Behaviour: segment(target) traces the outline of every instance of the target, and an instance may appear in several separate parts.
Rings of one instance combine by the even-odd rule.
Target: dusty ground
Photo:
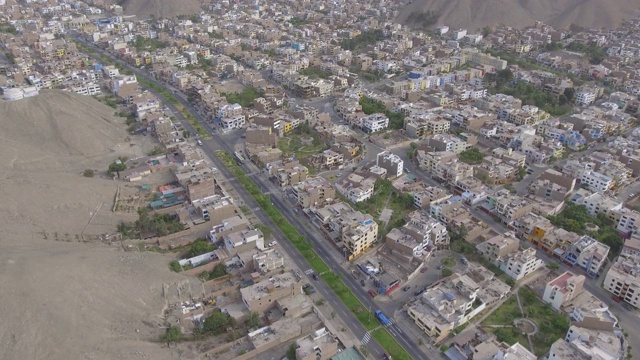
[[[118,155],[133,157],[140,156],[152,146],[144,139],[127,139],[124,120],[113,116],[114,110],[90,98],[57,91],[48,91],[35,98],[9,103],[0,102],[0,183],[0,227],[3,231],[0,240],[0,334],[0,359],[184,359],[197,358],[154,342],[160,337],[161,314],[167,302],[163,297],[162,286],[181,280],[180,276],[169,271],[166,256],[149,253],[126,253],[117,246],[95,240],[95,235],[114,234],[117,216],[88,225],[93,216],[112,206],[117,184],[103,176],[88,178],[82,177],[82,171],[88,168],[102,170]]]

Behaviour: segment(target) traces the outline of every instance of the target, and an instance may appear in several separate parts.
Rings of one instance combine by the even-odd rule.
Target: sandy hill
[[[86,178],[81,175],[83,168],[106,169],[107,164],[120,155],[133,157],[142,155],[145,148],[125,142],[127,136],[123,119],[114,117],[114,110],[92,98],[61,91],[43,91],[39,96],[8,103],[0,101],[0,195],[2,205],[0,209],[0,319],[0,359],[189,359],[155,342],[160,335],[161,315],[167,303],[162,296],[162,284],[181,281],[182,277],[170,272],[167,265],[170,259],[158,254],[124,252],[120,248],[98,243],[81,244],[78,235],[93,227],[88,225],[93,213],[103,207],[108,214],[117,186],[114,181],[101,176]],[[116,223],[100,223],[98,234],[115,231]],[[148,137],[142,137],[135,142],[148,141]]]
[[[148,18],[152,16],[156,18],[170,18],[182,15],[191,15],[199,13],[201,10],[201,0],[124,0],[122,4],[125,14],[130,15],[135,15],[141,18]]]
[[[402,9],[396,21],[405,24],[415,23],[415,19],[411,19],[411,14],[432,11],[439,15],[438,25],[444,24],[454,28],[462,28],[473,30],[488,26],[501,24],[520,28],[532,25],[538,20],[559,28],[567,27],[573,24],[588,28],[617,27],[625,20],[632,16],[640,7],[640,3],[636,0],[540,0],[415,0]]]

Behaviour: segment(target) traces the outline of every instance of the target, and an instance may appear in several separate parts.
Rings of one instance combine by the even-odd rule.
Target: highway
[[[292,207],[284,204],[278,196],[271,196],[274,206],[303,234],[313,242],[316,252],[327,264],[331,268],[342,274],[343,281],[363,303],[365,307],[375,311],[376,305],[368,294],[364,293],[361,286],[356,281],[325,248],[325,241],[321,238],[317,238],[308,227],[308,221],[300,219],[298,215],[292,212]],[[328,286],[324,281],[314,281],[314,285],[318,291],[331,305],[342,318],[354,335],[361,339],[367,338],[366,346],[372,354],[378,358],[383,358],[384,350],[376,340],[369,335],[364,327]],[[221,137],[213,133],[212,139],[204,141],[201,148],[211,159],[220,172],[230,183],[247,205],[252,208],[260,207],[235,177],[215,154],[215,150],[222,150],[233,153],[234,149],[227,144]],[[256,211],[256,215],[261,222],[274,229],[274,236],[282,248],[289,256],[300,270],[305,271],[311,267],[268,216],[261,211]],[[422,353],[414,343],[405,336],[400,328],[395,323],[386,328],[408,353],[412,359],[430,359],[426,354]],[[166,86],[149,77],[146,73],[117,59],[112,55],[77,37],[73,38],[79,42],[96,50],[99,54],[132,71],[138,76],[159,86]],[[195,132],[195,130],[171,102],[159,93],[150,88],[148,90],[162,100],[188,131]],[[183,97],[176,97],[205,127],[209,127],[196,110]],[[259,177],[253,174],[252,179],[266,194],[269,190]],[[248,174],[253,173],[245,164],[242,169]],[[88,55],[100,60],[98,56],[89,53]]]

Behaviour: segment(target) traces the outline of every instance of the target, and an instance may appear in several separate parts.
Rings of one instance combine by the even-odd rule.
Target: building
[[[613,265],[609,269],[606,275],[603,283],[603,287],[617,298],[626,302],[636,307],[640,307],[640,258],[632,255],[625,255],[623,252],[617,259]]]
[[[451,276],[436,283],[421,295],[420,299],[407,308],[408,315],[422,331],[436,343],[440,342],[450,334],[453,329],[466,323],[485,308],[485,304],[476,302],[480,286],[467,275],[454,274]]]
[[[387,175],[389,178],[393,178],[401,176],[404,172],[403,164],[403,160],[398,156],[387,151],[385,151],[378,154],[376,160],[376,165],[387,170]]]
[[[432,137],[428,139],[428,145],[432,147],[438,151],[446,151],[458,154],[463,151],[471,147],[471,145],[465,141],[451,134],[437,134]]]
[[[285,265],[283,256],[275,249],[270,249],[263,252],[253,255],[254,269],[262,274],[265,274],[269,272],[279,268],[283,268]]]
[[[223,242],[226,250],[231,254],[239,253],[257,248],[261,250],[264,249],[264,236],[260,229],[253,229],[251,230],[245,230],[228,234],[222,237]]]
[[[556,310],[560,310],[564,304],[569,302],[583,291],[584,282],[586,278],[582,275],[576,275],[567,271],[554,279],[548,282],[545,288],[542,300],[547,303],[548,303]]]
[[[535,249],[531,248],[519,250],[511,254],[504,258],[498,260],[498,267],[514,280],[519,280],[541,268],[545,265],[542,259],[537,257]]]
[[[572,325],[569,329],[565,337],[564,341],[569,347],[578,358],[606,360],[623,360],[625,350],[622,347],[622,343],[618,337],[612,332],[599,331],[587,329]],[[556,355],[553,344],[549,353],[549,359]],[[559,357],[555,357],[559,359],[568,359],[576,357],[565,356]]]
[[[301,339],[296,340],[296,360],[324,360],[329,359],[338,352],[338,342],[335,336],[328,331],[324,327]]]
[[[364,201],[370,198],[373,194],[374,190],[375,178],[368,178],[355,174],[350,174],[347,178],[335,184],[337,192],[346,197],[349,201],[354,203]]]
[[[569,315],[574,325],[589,329],[609,331],[613,331],[618,324],[618,320],[609,309],[605,302],[596,297],[588,291],[584,290],[579,294],[562,306],[562,310]]]
[[[613,187],[615,183],[614,179],[606,175],[590,170],[584,170],[580,175],[581,186],[583,186],[593,192],[604,192],[609,190]]]
[[[311,206],[318,206],[329,200],[334,199],[336,195],[336,191],[329,181],[322,177],[313,177],[300,182],[291,188],[291,196],[295,198],[297,202],[297,204],[303,208],[307,208]]]
[[[243,302],[251,312],[263,313],[267,310],[275,306],[277,300],[287,297],[291,297],[301,293],[300,277],[292,272],[286,272],[282,274],[278,274],[250,286],[240,289]]]
[[[384,130],[388,128],[389,124],[389,119],[386,115],[379,113],[375,113],[377,114],[372,114],[365,117],[361,119],[362,123],[362,131],[369,134],[375,133]]]
[[[609,246],[599,242],[587,235],[583,235],[578,241],[574,242],[564,256],[563,260],[573,266],[577,265],[578,266],[587,272],[587,274],[593,276],[598,275],[602,267],[606,262],[610,250]]]
[[[476,248],[479,254],[491,262],[495,262],[513,253],[519,249],[519,241],[513,237],[511,233],[506,233],[503,235],[498,235],[477,245]]]
[[[269,174],[270,178],[281,187],[293,186],[307,179],[309,173],[308,168],[296,161],[275,161],[265,165],[266,170]]]

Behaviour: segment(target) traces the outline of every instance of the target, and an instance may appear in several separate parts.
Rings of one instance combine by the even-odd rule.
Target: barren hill
[[[125,14],[130,15],[135,15],[141,18],[148,18],[152,16],[156,18],[170,18],[182,15],[191,15],[199,13],[201,10],[201,0],[124,0],[122,5],[124,9]]]
[[[82,170],[88,168],[102,170],[119,155],[133,157],[144,154],[144,149],[127,141],[126,126],[123,119],[113,116],[115,110],[91,98],[57,90],[42,91],[39,96],[8,103],[0,100],[0,186],[0,230],[0,305],[0,359],[162,359],[190,359],[155,342],[161,334],[162,312],[167,303],[163,296],[163,284],[181,281],[184,277],[170,272],[167,265],[170,259],[158,254],[125,252],[120,248],[97,243],[81,244],[78,236],[95,225],[87,226],[93,213],[113,200],[118,185],[112,180],[98,175],[92,178],[82,177]],[[100,224],[100,229],[114,233],[116,224]]]
[[[618,26],[625,20],[633,16],[640,7],[640,3],[636,0],[611,0],[607,1],[595,0],[449,0],[414,0],[402,9],[396,21],[404,24],[415,25],[422,21],[416,14],[432,11],[438,16],[437,25],[446,25],[452,28],[462,28],[472,30],[480,29],[485,26],[492,26],[501,24],[520,28],[532,25],[538,20],[558,28],[564,28],[573,24],[587,28],[613,28]]]

